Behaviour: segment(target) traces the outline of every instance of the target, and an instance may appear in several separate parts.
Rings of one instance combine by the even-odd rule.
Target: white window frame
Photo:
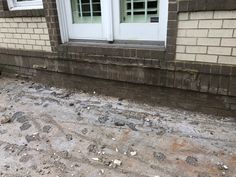
[[[10,11],[11,9],[11,11],[18,10],[23,10],[38,9],[43,9],[43,4],[42,0],[38,0],[28,1],[27,0],[23,2],[17,2],[17,0],[7,0],[8,6]]]
[[[69,41],[69,37],[67,13],[65,12],[67,11],[65,1],[70,1],[68,0],[56,0],[58,13],[59,22],[61,37],[62,43],[70,42]],[[167,34],[167,30],[168,12],[168,4],[167,2],[167,7],[163,8],[165,9],[160,9],[160,13],[162,14],[162,21],[164,25],[163,26],[160,32],[160,35],[158,36],[162,36],[161,41],[162,39],[165,43],[166,46]],[[114,37],[114,24],[113,22],[111,23],[107,23],[106,29],[107,31],[106,36],[106,40],[109,41],[113,41]],[[113,21],[113,9],[111,9],[113,2],[112,0],[106,0],[107,2],[107,8],[110,10],[107,10],[107,13],[109,14],[105,15],[105,17],[107,22],[111,20],[112,19]],[[168,0],[161,0],[162,2],[166,1],[168,2]],[[167,12],[166,10],[167,8]]]

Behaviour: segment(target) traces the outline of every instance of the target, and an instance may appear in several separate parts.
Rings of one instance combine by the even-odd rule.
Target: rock
[[[32,155],[24,154],[19,160],[19,162],[25,163],[29,161],[29,160],[33,158],[33,156]]]
[[[138,129],[136,129],[136,125],[132,123],[129,123],[125,125],[129,126],[128,127],[134,131],[138,131]]]
[[[115,164],[113,165],[120,166],[122,165],[122,161],[115,159],[113,163]]]
[[[87,147],[88,152],[92,153],[96,153],[98,151],[98,147],[96,145],[92,144]]]
[[[202,173],[199,173],[197,177],[211,177],[208,173],[204,172],[200,172]]]
[[[131,152],[130,153],[131,156],[136,156],[137,154],[137,152],[135,151],[133,151]]]
[[[92,160],[97,161],[99,161],[99,158],[92,158]]]
[[[115,126],[125,126],[125,122],[121,121],[117,121],[113,124],[115,124]]]
[[[45,133],[49,133],[51,129],[51,126],[49,125],[47,125],[43,127],[43,132]]]
[[[85,127],[82,131],[82,132],[84,135],[88,133],[88,129],[86,128]]]
[[[2,116],[0,119],[1,124],[6,124],[11,122],[12,121],[10,117],[8,116]]]
[[[28,143],[34,141],[40,141],[40,138],[39,133],[36,133],[32,135],[28,135],[24,138],[26,139]]]
[[[24,116],[24,112],[19,111],[15,113],[14,113],[11,119],[12,119],[13,122],[15,119],[18,119]],[[21,121],[21,123],[22,123],[22,122]]]
[[[17,118],[17,122],[22,123],[24,123],[28,121],[29,120],[25,117],[27,116],[22,115],[22,116]]]
[[[5,107],[0,106],[0,112],[2,112],[2,113],[6,111],[8,109]]]
[[[106,116],[102,117],[99,117],[98,120],[101,124],[104,124],[110,119]]]
[[[198,159],[194,157],[190,156],[189,155],[186,159],[186,162],[190,165],[194,166],[198,166]]]
[[[219,170],[228,170],[228,166],[221,162],[218,162],[217,165]]]
[[[69,141],[73,140],[73,138],[71,134],[67,134],[66,137],[67,140]]]
[[[158,160],[160,162],[165,160],[166,158],[166,157],[163,153],[159,152],[158,153],[156,152],[153,153],[154,158]]]
[[[21,131],[24,131],[29,129],[32,125],[27,122],[23,124],[20,128]]]
[[[69,159],[71,156],[68,151],[64,150],[66,151],[62,151],[58,153],[58,157],[59,155],[60,157],[65,159]]]
[[[70,107],[74,106],[74,103],[70,103],[69,106],[72,106]]]

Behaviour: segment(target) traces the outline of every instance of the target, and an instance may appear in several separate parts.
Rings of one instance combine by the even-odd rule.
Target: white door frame
[[[66,10],[66,1],[70,1],[68,0],[56,0],[58,13],[59,22],[61,37],[62,43],[65,43],[69,41],[69,36],[68,25],[68,20]],[[107,21],[106,25],[104,25],[104,30],[106,30],[106,35],[104,36],[104,40],[111,41],[115,40],[114,39],[114,31],[115,26],[113,22],[113,0],[105,0],[103,1],[107,1],[106,6],[103,8],[108,8],[104,11],[107,11],[107,14],[101,19]],[[163,6],[165,8],[160,8],[159,12],[160,16],[160,23],[164,25],[160,27],[161,31],[159,33],[159,41],[165,41],[166,44],[167,32],[168,12],[168,0],[160,0],[160,3],[164,3]]]

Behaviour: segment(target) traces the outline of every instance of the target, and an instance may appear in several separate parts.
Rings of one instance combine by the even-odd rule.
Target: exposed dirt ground
[[[181,110],[135,103],[121,99],[80,92],[49,87],[39,84],[16,79],[0,78],[0,117],[1,121],[0,132],[0,176],[13,177],[36,177],[40,176],[53,177],[96,177],[100,176],[105,177],[216,177],[221,176],[236,177],[236,119],[211,116],[199,113],[188,112]]]

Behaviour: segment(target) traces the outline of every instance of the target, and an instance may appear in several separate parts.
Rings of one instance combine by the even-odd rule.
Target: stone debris
[[[137,154],[137,152],[135,151],[133,151],[131,152],[130,153],[131,156],[136,156]]]
[[[8,116],[5,115],[1,117],[0,120],[1,125],[2,124],[6,124],[11,122],[13,120]]]
[[[52,127],[49,125],[45,125],[43,128],[43,132],[46,133],[50,133]]]
[[[158,153],[156,152],[153,153],[154,158],[158,160],[160,162],[164,161],[166,158],[166,157],[163,153],[159,152]]]
[[[198,166],[198,159],[194,157],[190,156],[189,155],[186,159],[187,164],[194,166]]]
[[[32,125],[30,123],[26,122],[25,124],[24,122],[22,126],[20,126],[20,130],[23,131],[28,130]]]
[[[114,163],[115,166],[121,166],[122,165],[122,161],[117,159],[115,159],[113,163]]]
[[[221,162],[219,162],[217,163],[218,169],[223,170],[228,170],[229,169],[228,166]]]
[[[26,139],[28,143],[29,143],[33,141],[40,141],[40,138],[39,133],[35,133],[32,135],[26,135],[25,139]]]
[[[67,134],[66,137],[66,138],[68,141],[72,141],[73,140],[73,136],[71,134]]]
[[[202,172],[200,173],[199,173],[197,177],[212,177],[206,172]]]

